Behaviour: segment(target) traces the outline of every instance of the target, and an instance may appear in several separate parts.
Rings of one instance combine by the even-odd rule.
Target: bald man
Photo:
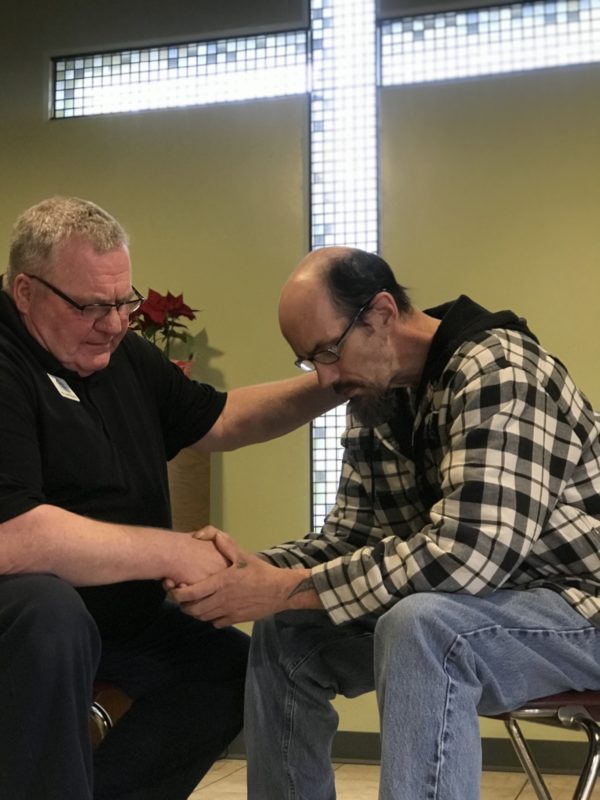
[[[572,689],[600,689],[600,422],[562,364],[541,347],[523,319],[508,311],[491,313],[465,296],[425,312],[414,307],[387,264],[376,255],[346,248],[324,248],[308,255],[290,277],[281,294],[280,325],[301,369],[317,372],[319,381],[350,400],[338,496],[320,531],[256,555],[245,554],[228,536],[214,529],[204,531],[232,565],[222,573],[174,593],[189,613],[218,626],[255,619],[246,692],[245,734],[248,754],[248,797],[252,800],[334,800],[335,790],[329,754],[338,719],[330,701],[337,693],[352,697],[376,688],[381,721],[381,800],[479,800],[481,757],[478,714],[499,714],[533,698]]]

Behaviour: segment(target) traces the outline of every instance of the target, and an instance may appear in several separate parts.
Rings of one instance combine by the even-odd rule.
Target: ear
[[[24,314],[28,313],[31,301],[32,286],[32,282],[27,276],[20,272],[15,278],[13,283],[12,296],[16,306],[20,313]]]
[[[399,313],[396,303],[392,295],[389,292],[381,291],[372,302],[371,309],[376,312],[382,324],[387,325],[393,324],[398,317]]]

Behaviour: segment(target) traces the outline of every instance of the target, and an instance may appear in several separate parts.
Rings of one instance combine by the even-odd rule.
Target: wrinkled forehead
[[[131,265],[128,248],[124,245],[104,252],[97,250],[93,243],[80,237],[75,237],[65,241],[57,250],[48,273],[49,279],[62,286],[69,286],[81,294],[87,293],[108,298],[114,296],[122,297],[129,292],[131,277]]]

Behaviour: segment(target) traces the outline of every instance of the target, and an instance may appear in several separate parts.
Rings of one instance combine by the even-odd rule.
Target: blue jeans
[[[571,689],[600,689],[600,629],[593,627],[554,591],[544,589],[526,591],[502,590],[485,597],[437,593],[417,594],[403,599],[373,624],[334,626],[324,612],[285,612],[257,623],[254,627],[246,687],[245,735],[248,755],[248,800],[334,800],[335,789],[329,754],[339,718],[330,702],[337,693],[350,698],[376,688],[381,722],[382,747],[380,800],[480,800],[481,749],[478,714],[494,714],[517,707],[529,699]]]

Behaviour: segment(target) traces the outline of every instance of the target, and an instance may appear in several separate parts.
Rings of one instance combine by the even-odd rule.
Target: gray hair
[[[104,253],[123,247],[127,247],[129,242],[128,235],[118,221],[106,211],[90,201],[74,197],[55,196],[42,201],[23,212],[14,223],[10,242],[9,261],[4,288],[11,291],[16,276],[20,273],[26,272],[41,276],[49,273],[52,269],[57,248],[72,236],[79,236],[89,242],[97,252]]]

